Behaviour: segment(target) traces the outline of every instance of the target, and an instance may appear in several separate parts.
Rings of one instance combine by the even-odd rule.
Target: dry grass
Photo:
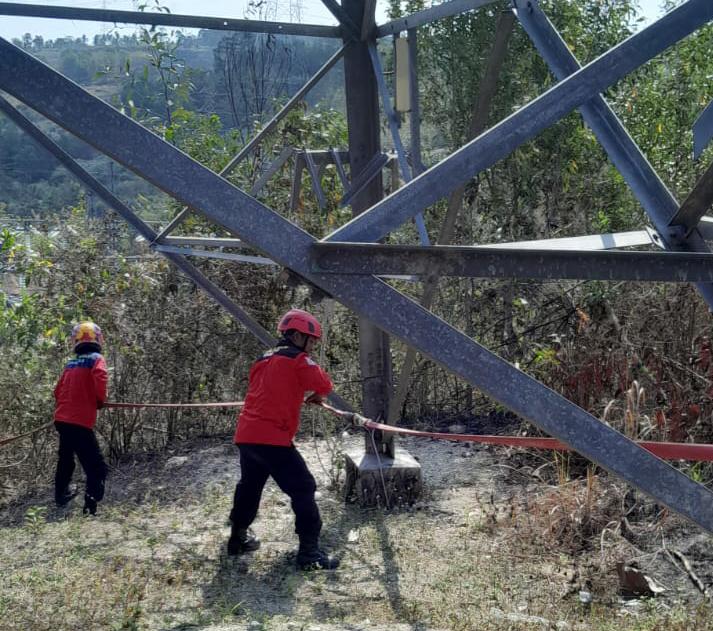
[[[433,443],[413,443],[408,448],[421,458],[430,494],[414,511],[386,514],[345,507],[336,495],[325,492],[320,500],[328,546],[342,554],[343,566],[336,572],[306,574],[294,570],[294,538],[290,505],[275,487],[268,487],[256,528],[264,543],[260,552],[234,560],[223,555],[234,467],[231,449],[192,449],[184,468],[167,470],[160,458],[136,480],[117,472],[112,494],[98,519],[85,519],[74,509],[67,514],[30,508],[48,499],[50,495],[37,496],[22,510],[28,517],[12,519],[0,531],[0,618],[3,630],[84,629],[188,629],[220,624],[249,625],[265,629],[306,628],[311,624],[375,628],[403,623],[423,628],[500,630],[549,628],[540,618],[581,629],[684,630],[713,628],[713,613],[691,592],[633,607],[625,606],[616,599],[614,560],[629,559],[638,549],[611,523],[621,498],[597,478],[555,487],[514,485],[505,480],[499,461],[486,449],[465,460],[457,449]],[[324,487],[329,477],[320,470],[312,444],[302,448]],[[578,591],[587,588],[595,595],[591,609],[579,603]]]

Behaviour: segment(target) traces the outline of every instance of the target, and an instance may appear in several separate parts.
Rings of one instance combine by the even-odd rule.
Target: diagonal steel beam
[[[309,151],[305,151],[303,155],[304,157],[306,169],[310,177],[312,188],[318,203],[318,208],[323,209],[326,205],[326,199],[321,184],[321,180],[314,160]]]
[[[711,163],[682,204],[676,214],[670,221],[670,226],[683,226],[686,238],[696,229],[701,219],[711,207],[713,204],[713,163]]]
[[[713,253],[615,251],[599,250],[586,251],[576,250],[522,249],[468,246],[422,246],[340,243],[317,243],[314,247],[312,271],[320,273],[367,275],[390,275],[413,274],[425,277],[433,275],[492,278],[565,279],[687,282],[694,281],[713,282]]]
[[[346,11],[343,8],[336,0],[322,0],[322,2],[338,21],[341,25],[349,34],[354,39],[359,40],[361,39],[362,29],[357,26]],[[370,9],[374,10],[374,4]],[[364,16],[364,20],[366,20],[368,16]]]
[[[387,332],[405,341],[515,412],[592,460],[713,533],[713,493],[531,377],[513,367],[385,283],[371,276],[350,277],[311,273],[309,265],[310,251],[316,240],[310,235],[160,138],[10,43],[0,38],[0,89],[4,90],[182,202],[196,209],[209,219],[302,276]]]
[[[371,182],[376,175],[380,173],[389,160],[389,156],[382,151],[373,155],[372,157],[358,174],[352,173],[352,181],[350,187],[344,193],[339,206],[346,206]]]
[[[342,161],[338,151],[333,148],[329,149],[329,153],[336,168],[338,176],[342,185],[343,189],[346,191],[349,186],[349,181],[346,175]]]
[[[288,160],[292,157],[294,150],[292,147],[285,147],[280,154],[268,167],[255,183],[250,190],[250,196],[256,196],[262,189],[274,174],[281,169]]]
[[[436,5],[401,18],[397,19],[376,27],[376,37],[379,38],[389,35],[395,35],[407,30],[416,28],[437,20],[480,8],[481,7],[495,2],[498,0],[451,0]]]
[[[156,252],[165,253],[180,254],[186,256],[190,256],[223,260],[228,260],[259,265],[274,266],[277,264],[270,259],[265,257],[245,255],[224,252],[213,250],[207,250],[198,248],[182,247],[167,245],[155,244],[151,246]]]
[[[89,190],[96,194],[105,204],[116,212],[147,241],[152,242],[157,234],[122,201],[86,170],[70,155],[4,98],[0,95],[0,111],[21,129],[38,144],[52,155]],[[166,256],[223,307],[239,322],[259,340],[268,347],[275,345],[275,338],[241,308],[230,300],[226,295],[197,269],[182,257],[172,254]]]
[[[709,0],[689,0],[650,26],[629,38],[573,74],[438,164],[426,171],[399,190],[326,237],[323,241],[377,241],[475,175],[511,153],[519,146],[647,61],[709,21],[713,18],[713,3]],[[526,4],[527,0],[515,0],[518,7]]]

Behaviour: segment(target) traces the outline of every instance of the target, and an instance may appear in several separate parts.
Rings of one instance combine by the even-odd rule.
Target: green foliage
[[[42,527],[46,522],[47,510],[47,506],[32,506],[26,510],[24,522],[26,527],[33,533],[37,534]]]
[[[52,418],[52,390],[70,352],[66,342],[73,323],[89,318],[101,324],[107,341],[104,351],[110,370],[110,395],[113,400],[138,401],[232,400],[238,397],[247,373],[247,365],[258,352],[258,344],[219,307],[174,271],[165,260],[149,256],[128,237],[126,229],[112,220],[94,221],[87,218],[84,208],[78,206],[64,221],[45,233],[19,235],[9,230],[2,232],[1,270],[25,281],[27,289],[0,303],[0,340],[5,362],[0,374],[0,435],[8,436],[32,429]],[[208,422],[189,415],[179,422],[181,415],[173,411],[156,416],[151,424],[164,423],[165,432],[142,434],[142,417],[134,412],[106,413],[98,428],[112,458],[133,448],[154,448],[179,435],[207,431]],[[242,304],[261,320],[270,323],[283,308],[282,293],[269,289],[273,279],[262,271],[234,270],[220,262],[206,262],[202,270],[230,292],[239,292]],[[44,468],[37,466],[52,454],[39,449],[25,462],[30,476],[44,476]],[[223,428],[233,425],[232,417],[218,415],[215,420]],[[17,443],[6,453],[18,448],[18,460],[24,444]]]

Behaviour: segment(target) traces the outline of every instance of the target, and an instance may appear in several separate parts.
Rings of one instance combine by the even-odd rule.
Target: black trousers
[[[234,501],[230,517],[234,529],[246,529],[254,520],[257,514],[263,489],[268,477],[272,477],[281,490],[290,497],[292,508],[295,514],[295,531],[301,539],[316,539],[319,535],[322,524],[318,507],[315,500],[316,482],[300,453],[293,445],[289,447],[253,444],[239,444],[241,477],[235,488]]]
[[[75,453],[87,477],[86,494],[98,502],[102,500],[104,495],[105,481],[108,470],[97,441],[93,430],[74,424],[59,422],[55,422],[55,427],[59,435],[59,446],[57,467],[55,479],[55,494],[58,499],[67,491],[75,469]]]

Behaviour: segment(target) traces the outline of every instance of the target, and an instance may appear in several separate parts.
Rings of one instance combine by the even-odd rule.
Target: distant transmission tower
[[[107,34],[111,27],[110,23],[108,22],[102,22],[101,31],[102,34],[105,35]],[[107,8],[107,2],[106,0],[102,0],[102,10],[106,10]]]

